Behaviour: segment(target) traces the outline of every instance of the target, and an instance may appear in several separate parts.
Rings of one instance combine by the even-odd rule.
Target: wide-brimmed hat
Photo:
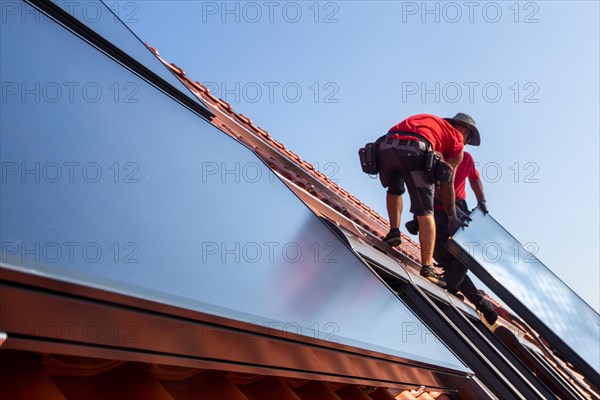
[[[454,124],[466,127],[469,130],[470,134],[466,144],[475,146],[479,146],[481,141],[479,132],[476,126],[475,120],[469,115],[465,113],[458,113],[452,118],[445,118],[445,120],[452,124]]]

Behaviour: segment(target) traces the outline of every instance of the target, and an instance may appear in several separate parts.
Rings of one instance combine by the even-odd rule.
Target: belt
[[[385,143],[388,144],[394,144],[395,146],[414,147],[421,151],[426,152],[429,148],[429,144],[421,141],[412,140],[408,140],[392,138],[388,138]]]

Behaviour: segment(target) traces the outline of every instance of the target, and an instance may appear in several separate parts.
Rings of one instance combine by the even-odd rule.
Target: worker
[[[498,316],[492,303],[481,294],[467,274],[467,268],[445,248],[445,244],[449,236],[447,215],[437,194],[434,198],[434,217],[436,228],[436,239],[434,249],[434,257],[438,264],[444,271],[442,279],[445,283],[446,289],[455,296],[460,292],[482,313],[488,324],[493,325],[496,321]],[[477,207],[485,214],[489,213],[480,176],[470,153],[465,151],[462,160],[457,169],[454,183],[457,212],[469,215],[469,208],[466,201],[466,181],[468,180],[478,202]],[[408,231],[413,234],[417,234],[419,229],[418,220],[414,219],[405,224]],[[465,144],[471,144],[469,138],[464,136]]]
[[[377,140],[377,154],[380,179],[383,186],[387,188],[386,203],[390,225],[390,230],[383,241],[394,247],[402,243],[399,229],[403,203],[402,196],[407,186],[411,202],[410,211],[417,216],[420,228],[419,233],[419,240],[421,251],[421,275],[440,286],[444,286],[444,282],[440,275],[433,269],[433,255],[436,232],[433,213],[434,205],[434,182],[440,182],[439,194],[447,216],[448,232],[453,232],[464,224],[456,215],[454,180],[456,168],[462,160],[465,138],[477,146],[480,141],[479,133],[475,125],[475,121],[467,114],[459,113],[453,118],[441,118],[433,115],[423,114],[412,116],[392,127],[387,134]]]

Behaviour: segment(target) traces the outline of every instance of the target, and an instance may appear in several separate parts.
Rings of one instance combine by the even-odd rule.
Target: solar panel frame
[[[594,334],[594,329],[600,330],[600,316],[571,289],[550,270],[533,254],[524,249],[521,243],[515,238],[497,221],[490,214],[484,215],[479,209],[475,209],[470,216],[472,220],[467,228],[461,228],[447,243],[447,248],[502,300],[544,338],[596,386],[600,388],[600,376],[597,366],[593,365],[595,355],[600,354],[600,334]],[[575,349],[573,338],[563,338],[556,332],[560,330],[560,325],[539,314],[540,305],[544,306],[543,311],[548,312],[555,310],[570,310],[558,304],[565,301],[562,295],[568,295],[570,304],[578,305],[570,308],[574,311],[571,320],[581,325],[588,323],[591,346],[581,346]],[[552,283],[554,289],[562,293],[558,295],[545,297],[532,289],[548,282]],[[523,248],[525,257],[514,257],[516,250]],[[529,266],[534,266],[535,274],[522,272]],[[494,248],[497,253],[488,254],[489,248]],[[598,338],[596,348],[593,344],[594,337]],[[560,314],[555,312],[554,316],[558,318]],[[581,333],[580,329],[572,330]],[[513,266],[510,262],[512,256]],[[593,319],[597,321],[594,326]]]

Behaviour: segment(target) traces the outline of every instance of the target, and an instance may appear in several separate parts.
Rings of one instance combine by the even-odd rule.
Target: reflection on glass
[[[25,83],[28,87],[47,87],[47,93],[9,96],[1,108],[1,156],[3,163],[0,219],[1,261],[19,269],[77,283],[284,331],[346,344],[463,371],[469,370],[355,256],[251,151],[57,24],[24,24],[15,19],[2,25],[1,47],[3,80]],[[121,100],[109,88],[135,86],[134,103]],[[74,87],[73,97],[56,95],[67,81]],[[99,90],[100,96],[80,91],[86,84]]]
[[[508,303],[518,301],[531,312],[597,371],[600,370],[600,316],[531,253],[535,251],[534,247],[526,248],[511,235],[497,222],[490,216],[485,216],[477,209],[472,216],[473,220],[466,229],[460,231],[452,239],[464,250],[500,284],[512,294],[513,299],[503,299]]]
[[[166,81],[197,103],[202,104],[194,94],[158,59],[122,21],[123,20],[133,23],[138,19],[139,6],[137,2],[114,2],[109,9],[101,0],[52,0],[58,6],[103,37]]]

